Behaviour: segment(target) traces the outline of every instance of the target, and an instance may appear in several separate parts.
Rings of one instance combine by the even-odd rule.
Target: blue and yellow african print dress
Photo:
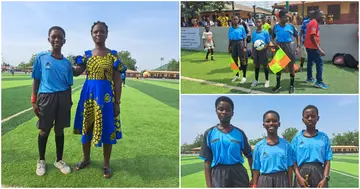
[[[76,64],[81,64],[86,66],[86,74],[87,72],[86,80],[83,86],[75,117],[74,128],[74,134],[82,134],[82,144],[86,143],[92,140],[92,145],[99,147],[104,143],[107,144],[116,144],[117,140],[122,138],[120,116],[116,117],[114,115],[115,89],[113,79],[113,69],[122,73],[124,66],[117,57],[117,52],[113,50],[113,51],[105,56],[93,56],[91,50],[86,51],[84,56],[79,56],[75,59]],[[88,130],[93,126],[93,130]]]

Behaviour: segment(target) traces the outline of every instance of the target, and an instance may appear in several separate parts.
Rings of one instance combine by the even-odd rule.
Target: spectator
[[[182,18],[181,28],[182,27],[188,27],[188,25],[186,21],[185,22],[185,18]]]
[[[269,32],[270,36],[271,35],[270,31],[271,33],[271,25],[270,24],[266,22],[266,18],[265,15],[262,19],[263,26],[262,27],[265,31]]]
[[[199,27],[198,22],[198,21],[194,16],[191,22],[192,22],[192,27]]]
[[[14,69],[13,66],[10,70],[10,71],[13,77],[14,75]]]
[[[224,12],[221,13],[222,15],[218,17],[218,20],[220,24],[220,27],[229,27],[229,22],[228,24],[229,19],[225,14]]]
[[[328,89],[328,85],[324,84],[322,76],[323,70],[323,61],[321,57],[321,56],[325,56],[325,53],[320,46],[320,34],[318,22],[322,19],[321,11],[317,10],[314,12],[314,16],[309,23],[307,29],[304,45],[306,48],[308,56],[307,69],[307,82],[311,83],[315,83],[315,87],[324,89]],[[312,76],[312,67],[314,61],[316,65],[316,81]]]
[[[201,21],[199,22],[199,26],[205,26],[203,27],[207,26],[207,23],[206,18],[207,17],[203,16]]]
[[[207,26],[214,27],[215,27],[215,26],[214,22],[209,18],[211,17],[207,17]]]
[[[303,65],[307,56],[306,47],[305,49],[304,43],[306,35],[306,31],[308,24],[309,23],[311,18],[313,17],[314,11],[312,11],[309,13],[309,17],[305,17],[303,21],[302,22],[300,33],[301,41],[300,54],[301,58],[301,62],[299,71],[301,72],[303,68]]]

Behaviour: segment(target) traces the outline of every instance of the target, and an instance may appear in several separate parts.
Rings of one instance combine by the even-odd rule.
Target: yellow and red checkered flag
[[[271,71],[275,74],[282,70],[283,69],[288,65],[291,60],[290,59],[286,54],[281,48],[279,48],[276,53],[275,55],[269,64],[269,67]]]
[[[239,72],[239,68],[236,64],[232,57],[230,55],[230,59],[231,65],[230,64],[231,68],[231,69],[235,74]]]

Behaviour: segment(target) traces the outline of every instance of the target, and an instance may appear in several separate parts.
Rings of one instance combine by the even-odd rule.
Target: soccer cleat
[[[275,93],[279,92],[281,88],[281,86],[277,86],[275,87],[271,90]]]
[[[38,160],[37,165],[36,174],[39,176],[43,176],[46,172],[46,165],[45,160]]]
[[[62,160],[61,160],[57,162],[55,160],[54,166],[60,170],[63,174],[67,174],[71,173],[71,170],[69,166]]]
[[[311,79],[307,79],[306,82],[309,83],[315,83],[316,81],[317,80],[313,78]]]
[[[289,94],[294,94],[295,93],[295,89],[292,85],[291,87],[290,85]]]
[[[318,88],[327,89],[328,89],[328,86],[322,82],[316,82],[314,86]]]
[[[243,77],[240,82],[240,84],[244,84],[246,82],[246,78],[244,77]]]
[[[236,82],[237,81],[239,77],[237,76],[235,76],[232,80],[232,82]]]
[[[267,88],[270,86],[270,82],[271,81],[267,80],[266,79],[264,87]]]
[[[254,80],[251,85],[251,87],[256,87],[259,82],[256,80]]]

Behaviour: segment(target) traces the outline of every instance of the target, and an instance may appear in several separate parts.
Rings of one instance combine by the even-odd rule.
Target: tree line
[[[332,146],[359,146],[358,138],[359,136],[359,132],[357,131],[347,131],[349,132],[341,133],[334,133],[332,134],[331,143]],[[181,149],[181,153],[185,153],[190,151],[193,149],[191,148],[201,147],[203,139],[203,134],[198,134],[196,138],[194,139],[193,143],[189,144],[186,143],[182,144]],[[291,141],[296,134],[298,133],[298,129],[294,128],[287,128],[282,134],[281,132],[281,137],[291,143]],[[261,137],[254,139],[252,139],[248,140],[248,141],[250,145],[254,145],[266,137],[266,135],[262,135]]]
[[[127,69],[131,70],[138,71],[138,67],[136,66],[137,60],[131,57],[131,53],[128,51],[119,51],[118,54],[119,59],[126,65]],[[30,61],[24,62],[25,61],[21,62],[18,66],[18,70],[19,69],[23,71],[33,66],[36,55],[37,54],[33,54],[29,60]],[[176,61],[175,59],[171,59],[167,65],[166,70],[171,71],[179,71],[179,61]],[[76,57],[74,55],[70,54],[65,57],[74,65],[75,65],[74,57]],[[3,63],[3,66],[5,66],[9,64]],[[141,71],[144,72],[145,70]]]
[[[187,1],[189,2],[182,1],[181,4],[181,12],[182,16],[189,18],[200,15],[200,11],[201,12],[209,10],[214,10],[219,12],[223,10],[224,9],[226,5],[230,5],[232,4],[234,6],[232,1],[200,1],[202,2],[194,1],[195,2]]]
[[[135,59],[131,57],[131,53],[128,51],[121,51],[117,53],[121,61],[126,65],[128,69],[137,71],[137,68],[136,63],[137,63],[136,59]],[[28,68],[33,66],[36,55],[37,54],[33,54],[28,62],[21,62],[18,66],[19,69],[24,70]],[[74,57],[75,57],[74,55],[70,54],[65,57],[74,65],[75,65]]]

